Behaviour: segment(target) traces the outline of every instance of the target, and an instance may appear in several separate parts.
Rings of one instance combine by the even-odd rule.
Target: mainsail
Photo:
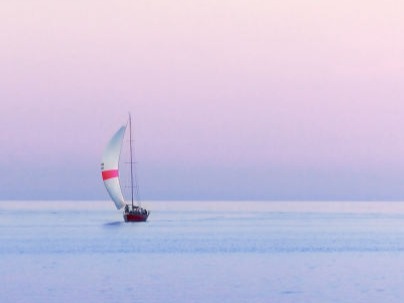
[[[122,126],[114,135],[109,142],[104,151],[101,164],[102,176],[105,186],[111,198],[114,202],[117,208],[120,209],[125,206],[125,201],[122,192],[119,179],[119,173],[118,169],[119,165],[119,160],[125,132],[127,126]]]

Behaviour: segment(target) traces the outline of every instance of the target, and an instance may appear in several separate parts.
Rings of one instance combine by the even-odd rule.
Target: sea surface
[[[148,201],[142,205],[152,210],[147,223],[124,223],[121,212],[116,210],[111,201],[1,201],[0,206],[0,303],[49,302],[226,302],[302,302],[306,303],[347,302],[404,302],[404,202],[266,202]]]

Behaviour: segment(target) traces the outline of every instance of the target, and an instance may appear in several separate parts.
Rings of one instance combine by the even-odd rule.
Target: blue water
[[[147,223],[124,223],[121,212],[115,210],[111,202],[62,202],[58,201],[36,202],[17,202],[5,201],[0,203],[0,302],[243,302],[403,302],[404,291],[404,203],[360,202],[352,203],[322,202],[149,202],[144,205],[152,211]]]

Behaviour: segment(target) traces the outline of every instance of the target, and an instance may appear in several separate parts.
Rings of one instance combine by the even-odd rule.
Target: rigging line
[[[133,136],[133,140],[131,135],[130,141],[131,139],[131,163],[132,161],[131,168],[132,166],[134,167],[133,171],[134,185],[134,192],[138,205],[141,206],[141,202],[139,190],[139,184],[137,176],[136,163],[135,154],[136,156],[135,146],[136,145],[132,144],[132,141],[135,142],[134,138]],[[131,129],[132,131],[132,126]],[[132,185],[133,187],[133,182]]]
[[[132,131],[131,120],[131,116],[129,112],[129,119],[130,137],[130,158],[131,166],[130,164],[131,180],[131,194],[132,210],[133,208],[133,202],[134,198],[133,191],[133,167],[132,150]]]

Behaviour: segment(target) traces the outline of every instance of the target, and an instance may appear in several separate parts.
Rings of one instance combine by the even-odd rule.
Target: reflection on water
[[[120,221],[116,221],[114,222],[110,222],[104,223],[104,226],[118,226],[124,224],[124,222]]]

